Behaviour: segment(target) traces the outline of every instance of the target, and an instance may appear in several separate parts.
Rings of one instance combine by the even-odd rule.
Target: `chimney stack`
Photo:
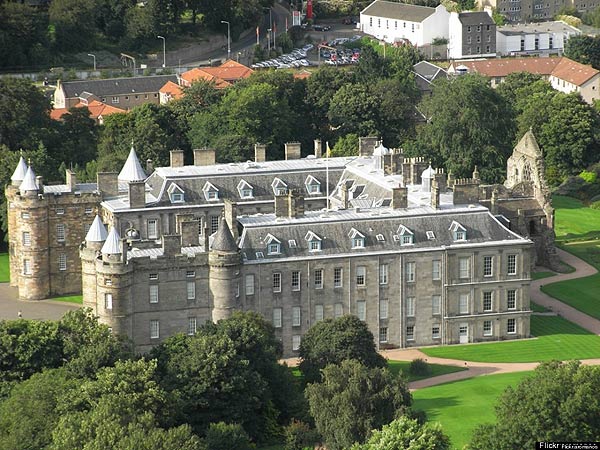
[[[266,145],[264,144],[256,143],[254,147],[255,149],[255,162],[258,163],[266,161]]]
[[[314,142],[314,154],[316,158],[322,158],[322,143],[321,139],[315,139]]]
[[[379,140],[379,138],[375,136],[376,137],[372,136],[368,137],[359,137],[359,156],[372,156],[375,148]]]
[[[341,205],[342,209],[348,209],[349,203],[349,194],[347,185],[345,181],[343,181],[340,190],[342,206]]]
[[[147,159],[146,162],[146,170],[147,174],[151,174],[152,173],[154,169],[153,164],[153,160],[151,159]]]
[[[396,187],[392,188],[392,200],[391,205],[392,209],[406,209],[408,206],[408,188],[401,186]]]
[[[432,179],[431,190],[431,207],[434,209],[439,209],[440,203],[440,188],[435,177]]]
[[[114,172],[97,172],[97,187],[99,191],[103,198],[110,197],[114,197],[118,195],[118,173]]]
[[[130,181],[128,185],[128,189],[129,203],[130,208],[143,208],[145,205],[145,181]]]
[[[180,227],[181,241],[181,245],[186,247],[191,246],[199,246],[199,221],[196,219],[188,221],[181,222]]]
[[[177,255],[181,253],[181,235],[162,235],[162,247],[164,256],[172,256]]]
[[[298,142],[287,142],[289,143],[285,143],[285,159],[288,160],[300,159],[301,157],[301,144]]]
[[[216,162],[216,157],[215,150],[210,148],[205,148],[201,149],[193,149],[194,159],[194,166],[205,166],[214,165]]]
[[[183,150],[177,149],[170,151],[170,167],[183,167],[184,165],[184,154]]]
[[[237,217],[237,203],[233,202],[228,199],[224,199],[224,217],[232,234],[234,239],[237,240],[238,236]]]
[[[77,177],[75,172],[71,170],[67,169],[66,172],[66,183],[69,188],[70,192],[74,192],[76,188],[77,181]]]

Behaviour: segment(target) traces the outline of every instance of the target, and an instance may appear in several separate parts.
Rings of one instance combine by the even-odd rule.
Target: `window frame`
[[[149,303],[152,304],[158,304],[159,302],[159,285],[157,284],[150,284],[148,289],[149,289],[148,293],[149,297]]]
[[[274,293],[281,293],[282,289],[282,276],[281,272],[273,272],[272,275],[272,289]]]
[[[515,289],[508,289],[506,292],[507,310],[516,310],[517,308],[517,290]],[[512,302],[512,307],[511,305]]]
[[[516,334],[517,332],[517,326],[516,319],[514,318],[509,318],[507,321],[507,334]],[[511,330],[512,328],[512,332]]]
[[[355,282],[357,287],[365,287],[367,282],[367,270],[366,266],[356,266],[355,275]]]
[[[280,307],[275,307],[277,308],[273,308],[273,315],[272,319],[273,327],[276,328],[282,328],[282,308]]]
[[[255,293],[255,283],[254,274],[246,274],[245,277],[245,295],[254,295]],[[250,283],[248,282],[251,281]]]
[[[188,301],[192,300],[196,300],[196,282],[192,280],[188,280],[187,282],[186,280],[186,297]]]
[[[388,285],[389,277],[389,265],[387,264],[381,264],[379,267],[379,284],[382,285]]]
[[[485,320],[483,321],[482,330],[483,336],[486,337],[493,336],[493,324],[492,320]],[[489,329],[487,331],[486,328],[488,328],[486,325],[489,325]]]
[[[511,276],[513,275],[517,275],[517,254],[510,254],[508,255],[507,256],[507,275]]]
[[[105,310],[112,310],[113,308],[113,297],[112,293],[105,293],[104,296],[104,306]]]
[[[441,295],[439,294],[433,294],[432,297],[432,315],[436,316],[441,314],[442,307],[441,306]]]
[[[324,276],[324,271],[322,268],[318,268],[313,270],[313,274],[314,282],[313,284],[315,289],[323,289],[324,285],[323,274]]]
[[[301,289],[301,272],[296,270],[291,272],[291,290],[294,291],[300,291]]]
[[[379,316],[380,320],[385,320],[389,318],[389,302],[387,298],[385,298],[379,300]]]
[[[406,317],[415,317],[416,313],[416,297],[412,296],[408,296],[407,298],[406,296]]]
[[[150,321],[150,339],[159,339],[160,337],[160,321],[157,319],[153,319],[151,320]]]
[[[341,267],[335,267],[334,270],[334,288],[339,288],[343,287],[343,268]]]

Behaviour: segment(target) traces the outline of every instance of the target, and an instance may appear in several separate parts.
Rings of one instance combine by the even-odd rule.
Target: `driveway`
[[[10,287],[8,283],[0,283],[0,320],[7,320],[17,319],[20,310],[22,318],[38,320],[58,320],[69,311],[79,309],[79,305],[49,300],[33,301],[28,301],[18,300],[16,288]]]

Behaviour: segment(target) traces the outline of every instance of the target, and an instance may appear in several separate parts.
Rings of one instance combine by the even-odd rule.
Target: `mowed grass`
[[[434,364],[428,364],[430,369],[430,373],[426,375],[413,375],[409,373],[410,361],[388,360],[388,369],[395,375],[402,372],[409,382],[412,381],[416,381],[437,376],[466,370],[466,368],[462,367],[448,365]]]
[[[77,304],[82,304],[82,295],[74,295],[72,296],[68,296],[56,297],[49,299],[51,300]]]
[[[556,275],[556,273],[549,271],[543,271],[539,272],[532,272],[531,275],[532,280],[544,279],[547,278],[552,277]]]
[[[534,302],[530,302],[530,309],[534,312],[538,312],[542,313],[545,312],[549,312],[550,310],[543,306],[535,303]]]
[[[593,334],[575,324],[557,316],[533,316],[531,318],[531,335],[538,337],[534,339],[490,343],[422,348],[421,351],[429,356],[479,362],[536,362],[552,360],[588,359],[600,357],[600,337]]]
[[[8,254],[6,253],[0,253],[0,283],[10,282],[9,258]]]
[[[444,431],[450,438],[454,449],[461,449],[470,441],[473,431],[479,424],[495,422],[494,404],[501,393],[509,386],[514,386],[532,372],[519,372],[504,374],[483,376],[421,389],[413,392],[413,409],[426,412],[428,421],[440,422]]]
[[[592,209],[584,206],[580,200],[565,196],[555,195],[552,200],[555,210],[555,232],[558,240],[588,237],[594,237],[600,235],[600,210]]]

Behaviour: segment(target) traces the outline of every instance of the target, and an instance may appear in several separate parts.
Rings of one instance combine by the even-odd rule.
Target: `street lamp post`
[[[227,24],[227,32],[228,30],[227,37],[227,59],[229,60],[231,56],[230,36],[230,22],[228,21],[221,20],[221,23],[226,24]]]
[[[87,55],[93,58],[93,69],[95,72],[97,68],[96,63],[96,56],[93,54],[89,54]]]
[[[157,36],[157,38],[162,39],[163,43],[163,62],[162,67],[165,68],[166,66],[166,41],[165,37],[161,36]]]
[[[271,46],[271,42],[270,37],[271,39],[271,33],[272,29],[270,27],[267,31],[268,45],[268,49],[270,54]]]
[[[237,61],[239,64],[240,55],[241,57],[241,52],[238,51],[237,54]]]

